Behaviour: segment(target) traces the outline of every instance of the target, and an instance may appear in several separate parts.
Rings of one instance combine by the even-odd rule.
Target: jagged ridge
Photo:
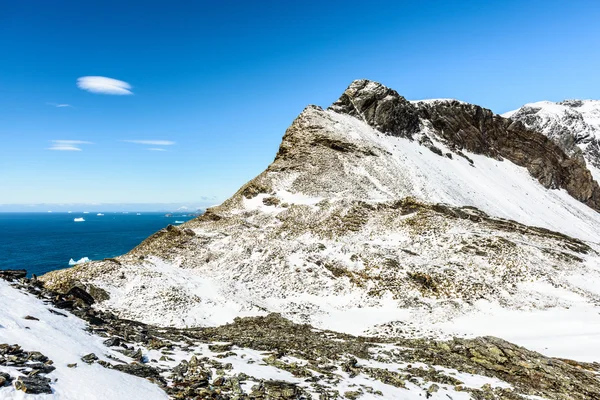
[[[455,101],[431,103],[423,102],[410,103],[396,92],[377,83],[365,80],[359,80],[352,83],[340,98],[329,109],[360,118],[374,128],[386,134],[410,138],[421,129],[422,125],[430,126],[437,137],[441,139],[454,152],[466,151],[501,160],[505,158],[516,164],[527,168],[531,175],[547,188],[556,189],[565,189],[573,197],[598,211],[600,207],[600,187],[593,179],[583,160],[578,157],[569,157],[559,146],[542,134],[527,128],[523,125],[501,117],[491,111],[475,105]]]

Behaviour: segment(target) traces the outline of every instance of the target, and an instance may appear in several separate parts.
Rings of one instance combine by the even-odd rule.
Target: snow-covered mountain
[[[452,100],[409,102],[394,91],[373,81],[355,81],[329,109],[309,105],[288,128],[274,162],[220,206],[209,208],[204,215],[181,226],[161,230],[124,257],[83,264],[41,277],[50,288],[66,291],[76,283],[107,294],[101,305],[123,317],[165,326],[217,326],[238,317],[277,312],[294,321],[350,333],[396,334],[406,332],[416,335],[493,334],[554,355],[600,361],[599,285],[600,190],[582,158],[568,153],[544,135],[478,106]],[[571,322],[553,336],[557,319]],[[514,321],[527,321],[536,329],[521,330]],[[590,342],[591,349],[566,338],[577,337]]]
[[[561,146],[569,154],[575,154],[580,150],[598,181],[600,176],[600,100],[566,100],[559,102],[544,101],[527,104],[516,110],[503,114],[504,117],[522,122],[527,127],[542,132]]]

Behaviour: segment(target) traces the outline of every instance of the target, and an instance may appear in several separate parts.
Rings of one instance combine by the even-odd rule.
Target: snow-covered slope
[[[206,214],[177,228],[170,227],[149,238],[129,254],[116,259],[83,264],[42,277],[53,288],[67,290],[75,283],[102,288],[111,296],[102,304],[125,317],[161,325],[180,326],[219,325],[239,316],[279,312],[292,320],[352,333],[396,334],[401,331],[415,334],[473,332],[463,318],[505,314],[505,320],[551,309],[569,309],[574,319],[596,320],[600,293],[587,283],[600,279],[599,239],[600,219],[598,212],[600,190],[582,160],[570,156],[540,133],[526,129],[477,106],[451,100],[410,103],[391,90],[373,82],[356,81],[329,110],[309,105],[287,130],[274,163],[220,206],[207,210]],[[576,324],[548,347],[564,356],[571,350],[552,346],[579,334]],[[589,332],[593,360],[600,360],[600,334]],[[501,332],[491,324],[478,334]]]
[[[567,151],[573,153],[578,149],[582,151],[586,160],[592,168],[592,172],[597,180],[600,176],[599,172],[600,164],[600,100],[566,100],[561,102],[555,102],[543,101],[527,104],[516,110],[503,114],[504,117],[520,121],[529,128],[542,132],[560,145]]]
[[[450,399],[470,400],[486,398],[570,400],[586,400],[600,396],[598,365],[569,360],[552,359],[497,338],[456,339],[444,342],[427,339],[358,337],[296,324],[276,314],[261,317],[239,318],[233,323],[213,328],[167,329],[117,318],[109,312],[98,311],[85,301],[90,295],[80,289],[64,295],[40,287],[39,281],[22,278],[15,281],[9,277],[10,283],[0,282],[1,305],[0,320],[8,322],[0,339],[11,340],[10,344],[0,342],[0,399],[161,399],[168,395],[171,399],[257,399],[304,400],[320,398],[339,399]],[[98,356],[85,355],[78,364],[73,362],[92,349]],[[15,303],[9,311],[6,299],[14,299]],[[99,345],[97,335],[102,335],[105,345]],[[85,328],[95,334],[82,334]],[[147,378],[138,379],[124,373]],[[22,322],[18,315],[26,315]]]
[[[26,294],[12,287],[0,278],[0,343],[12,345],[17,344],[26,352],[40,352],[50,360],[55,370],[46,376],[51,379],[52,394],[29,395],[20,390],[16,390],[14,385],[4,386],[0,385],[0,399],[22,399],[33,400],[38,399],[83,400],[116,400],[127,399],[152,400],[167,399],[167,395],[155,385],[143,379],[105,368],[97,364],[88,365],[80,360],[83,356],[93,353],[106,362],[113,362],[107,355],[118,360],[127,360],[122,354],[111,349],[102,344],[103,339],[85,331],[87,326],[84,321],[63,310],[58,310],[51,306],[44,304],[34,296]],[[8,373],[14,377],[23,376],[22,367],[0,366],[0,372]]]

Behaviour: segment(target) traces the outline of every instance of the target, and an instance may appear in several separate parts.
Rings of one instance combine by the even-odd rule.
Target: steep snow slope
[[[444,203],[456,206],[472,206],[495,216],[515,220],[528,225],[541,226],[580,238],[596,242],[600,239],[600,214],[569,196],[564,190],[548,190],[536,181],[525,169],[506,160],[502,161],[466,152],[467,158],[454,155],[452,159],[437,154],[413,140],[385,135],[353,117],[309,106],[298,118],[287,133],[288,137],[282,146],[286,148],[288,141],[299,154],[288,161],[275,162],[258,181],[267,187],[285,202],[289,193],[301,194],[316,203],[323,199],[331,200],[350,199],[372,202],[396,200],[411,196],[429,203]],[[435,137],[426,124],[422,131],[443,153],[452,155],[449,148]],[[347,148],[355,151],[332,151],[327,143]],[[300,163],[306,163],[299,172],[295,166]],[[262,207],[259,200],[256,207]],[[251,203],[244,208],[252,208]]]
[[[380,85],[362,81],[352,85],[331,110],[308,106],[287,130],[275,161],[222,205],[209,209],[205,215],[178,228],[172,227],[155,234],[130,253],[115,260],[88,263],[42,277],[49,286],[67,291],[75,282],[100,287],[111,296],[102,304],[128,318],[164,325],[181,326],[218,325],[239,316],[279,312],[293,320],[353,333],[472,333],[461,317],[497,315],[505,311],[516,318],[536,309],[569,308],[574,319],[598,318],[597,314],[580,311],[596,309],[600,295],[585,282],[600,279],[598,250],[600,215],[584,203],[597,204],[598,187],[582,161],[571,158],[541,134],[524,130],[482,108],[450,100],[410,103]],[[573,351],[556,346],[580,333],[576,325],[550,343],[548,353]],[[593,358],[600,361],[600,337],[596,331],[589,332]],[[485,334],[501,332],[491,324]]]
[[[93,353],[105,361],[111,361],[106,355],[122,360],[126,359],[123,355],[104,346],[100,337],[94,336],[85,331],[86,325],[84,321],[62,310],[63,316],[50,312],[53,307],[45,305],[36,298],[11,287],[8,283],[0,279],[0,343],[18,344],[26,351],[38,351],[53,361],[53,365],[56,369],[47,376],[52,379],[51,387],[54,393],[41,395],[28,395],[12,386],[0,387],[0,399],[42,399],[79,400],[84,399],[112,400],[131,399],[150,400],[167,399],[166,394],[156,386],[146,380],[102,367],[98,364],[88,365],[80,360],[82,356]],[[0,365],[0,372],[6,372],[14,377],[23,375],[17,368]],[[40,320],[23,319],[27,316],[31,316]],[[76,368],[70,368],[66,365],[77,363]]]
[[[537,130],[545,134],[564,148],[568,152],[575,153],[576,149],[580,149],[594,174],[595,179],[599,180],[600,156],[600,100],[566,100],[558,103],[546,101],[527,104],[516,110],[502,114],[505,117],[520,121],[529,128]]]

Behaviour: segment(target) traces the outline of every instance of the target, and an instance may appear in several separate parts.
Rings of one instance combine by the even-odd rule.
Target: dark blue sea
[[[121,255],[129,251],[150,235],[170,224],[175,225],[194,217],[189,215],[175,214],[168,216],[163,212],[159,213],[145,212],[140,213],[132,212],[127,213],[103,212],[104,216],[98,216],[97,212],[86,214],[74,213],[0,213],[0,269],[26,269],[31,274],[41,275],[47,272],[68,267],[71,259],[76,261],[85,257],[95,260]],[[75,222],[74,218],[83,218],[85,222]]]

